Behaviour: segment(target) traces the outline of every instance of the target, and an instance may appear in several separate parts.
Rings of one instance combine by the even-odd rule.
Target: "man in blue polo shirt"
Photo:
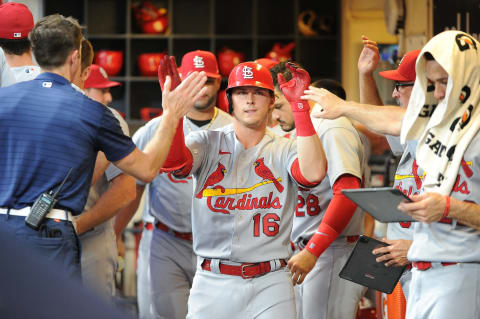
[[[163,114],[169,118],[157,130],[153,139],[142,152],[136,148],[131,139],[123,134],[117,121],[109,109],[74,89],[70,82],[80,71],[81,28],[76,20],[58,15],[41,18],[29,35],[35,57],[43,72],[36,79],[0,89],[0,195],[0,232],[9,234],[13,244],[24,243],[46,257],[46,261],[59,261],[72,276],[80,274],[80,249],[73,219],[83,211],[88,193],[96,157],[98,151],[103,151],[108,159],[123,171],[141,180],[149,182],[157,175],[167,155],[179,119],[192,107],[195,100],[205,92],[201,89],[207,77],[202,73],[195,73],[186,79],[174,90],[170,91],[170,79],[167,79],[162,97]],[[43,193],[51,190],[56,191],[71,168],[71,174],[58,195],[58,202],[39,229],[35,230],[26,226],[24,220],[36,199]]]

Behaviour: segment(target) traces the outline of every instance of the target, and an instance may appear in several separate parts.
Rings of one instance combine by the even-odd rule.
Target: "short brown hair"
[[[82,29],[77,20],[72,17],[65,17],[59,14],[55,14],[44,17],[37,22],[29,35],[29,37],[34,55],[41,68],[48,69],[62,66],[65,63],[68,56],[72,51],[80,49],[80,45],[83,37],[82,33]]]
[[[81,72],[82,72],[93,63],[93,58],[94,54],[92,45],[90,41],[84,38],[82,39],[81,54]]]

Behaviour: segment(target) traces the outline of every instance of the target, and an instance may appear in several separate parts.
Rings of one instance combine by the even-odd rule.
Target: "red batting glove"
[[[287,82],[282,74],[278,74],[277,76],[280,87],[285,97],[289,102],[291,106],[297,131],[297,136],[311,136],[316,134],[311,121],[309,112],[310,108],[308,102],[299,98],[304,94],[304,90],[308,89],[311,80],[308,72],[292,63],[288,62],[286,66],[290,71],[292,75],[292,79]]]
[[[166,81],[166,76],[170,76],[171,82],[171,86],[170,90],[174,90],[181,82],[180,76],[179,76],[176,63],[175,58],[172,56],[165,55],[161,60],[158,69],[158,75],[159,83],[163,92],[165,80]]]

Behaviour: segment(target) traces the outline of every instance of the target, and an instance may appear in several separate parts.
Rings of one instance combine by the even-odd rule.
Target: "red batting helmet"
[[[231,100],[231,89],[238,87],[250,86],[263,88],[271,91],[272,95],[274,91],[273,81],[271,74],[268,68],[259,64],[255,62],[245,62],[237,65],[231,72],[229,76],[228,82],[228,86],[226,90],[229,104],[229,112],[232,113],[233,107]]]
[[[248,86],[252,86],[264,88],[269,90],[273,92],[274,90],[273,82],[272,77],[268,69],[260,64],[253,62],[245,62],[237,65],[231,72],[229,76],[228,82],[227,93],[231,89],[237,87]]]

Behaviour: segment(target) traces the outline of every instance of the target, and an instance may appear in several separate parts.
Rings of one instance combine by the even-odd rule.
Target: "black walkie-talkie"
[[[25,224],[37,231],[46,216],[51,210],[57,202],[56,198],[64,184],[74,168],[71,168],[62,182],[54,194],[52,189],[48,193],[46,192],[41,194],[35,201],[28,216],[27,216],[25,220]]]

